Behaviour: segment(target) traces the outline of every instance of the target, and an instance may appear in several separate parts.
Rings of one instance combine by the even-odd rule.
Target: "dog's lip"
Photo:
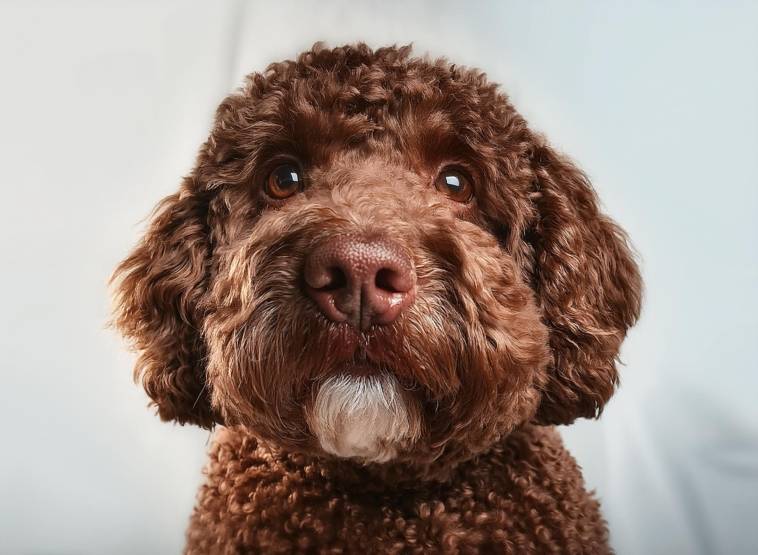
[[[375,375],[383,371],[382,367],[369,361],[354,361],[344,364],[340,369],[340,373],[356,376],[368,376]]]
[[[396,337],[381,334],[378,328],[373,328],[367,332],[360,332],[345,323],[334,325],[333,323],[323,341],[328,344],[330,373],[343,371],[347,374],[364,376],[387,372],[393,373],[393,353],[397,352],[398,342]]]

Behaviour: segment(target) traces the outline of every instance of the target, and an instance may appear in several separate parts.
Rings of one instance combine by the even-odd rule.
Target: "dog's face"
[[[144,239],[116,271],[117,324],[141,352],[136,371],[163,418],[211,426],[217,422],[242,425],[285,448],[378,462],[394,461],[424,467],[462,460],[476,454],[523,422],[566,423],[580,416],[595,416],[613,391],[617,378],[614,361],[623,337],[639,312],[640,281],[621,230],[599,213],[591,186],[577,169],[547,147],[481,73],[408,57],[408,48],[372,51],[362,45],[328,50],[319,48],[249,78],[244,90],[227,98],[218,109],[216,125],[180,191],[162,202]]]

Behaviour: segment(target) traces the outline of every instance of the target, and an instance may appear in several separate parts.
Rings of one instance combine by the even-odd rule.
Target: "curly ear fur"
[[[115,289],[115,325],[124,336],[131,340],[139,355],[134,372],[136,380],[140,380],[163,420],[174,420],[180,423],[193,423],[210,429],[216,420],[210,406],[210,393],[205,385],[204,348],[199,332],[202,320],[200,310],[201,300],[205,294],[209,253],[208,231],[205,222],[206,205],[191,189],[192,177],[185,180],[180,192],[167,197],[159,203],[147,232],[135,249],[117,268],[112,279]]]
[[[599,212],[596,196],[586,176],[569,161],[543,144],[534,151],[532,160],[536,178],[537,192],[534,196],[539,214],[539,220],[534,231],[535,267],[534,282],[551,335],[550,342],[554,360],[537,415],[537,421],[544,424],[567,424],[579,417],[597,417],[618,383],[616,357],[627,330],[638,318],[641,301],[641,280],[624,232],[613,222]]]

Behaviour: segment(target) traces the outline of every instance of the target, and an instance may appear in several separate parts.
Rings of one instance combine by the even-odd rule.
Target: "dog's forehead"
[[[487,133],[484,129],[498,124],[497,114],[493,114],[493,104],[501,104],[507,108],[507,103],[481,75],[470,72],[458,72],[450,67],[420,63],[400,67],[361,66],[338,72],[312,69],[271,75],[247,98],[250,135],[269,150],[294,149],[311,164],[325,163],[338,153],[351,149],[367,152],[378,151],[401,153],[407,158],[433,164],[452,155],[474,154],[483,137],[495,137],[496,133]]]

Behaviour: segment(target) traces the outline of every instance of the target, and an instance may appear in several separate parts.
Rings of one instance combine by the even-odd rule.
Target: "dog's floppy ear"
[[[207,269],[210,251],[206,219],[207,205],[192,188],[193,178],[187,177],[179,192],[159,202],[146,233],[134,250],[115,270],[113,278],[115,309],[114,323],[120,332],[132,342],[139,354],[135,369],[135,379],[140,380],[163,420],[174,420],[180,423],[193,423],[210,429],[215,420],[209,401],[210,393],[205,385],[204,348],[199,332],[202,323],[201,304],[206,291]]]
[[[535,202],[538,213],[538,219],[531,233],[534,251],[534,284],[551,336],[550,341],[554,362],[550,369],[536,420],[544,424],[567,424],[579,417],[597,417],[618,383],[616,357],[628,328],[634,324],[639,314],[641,299],[641,281],[637,266],[628,246],[626,236],[618,226],[599,211],[596,196],[586,176],[568,160],[541,142],[532,152],[532,165],[535,177]]]

